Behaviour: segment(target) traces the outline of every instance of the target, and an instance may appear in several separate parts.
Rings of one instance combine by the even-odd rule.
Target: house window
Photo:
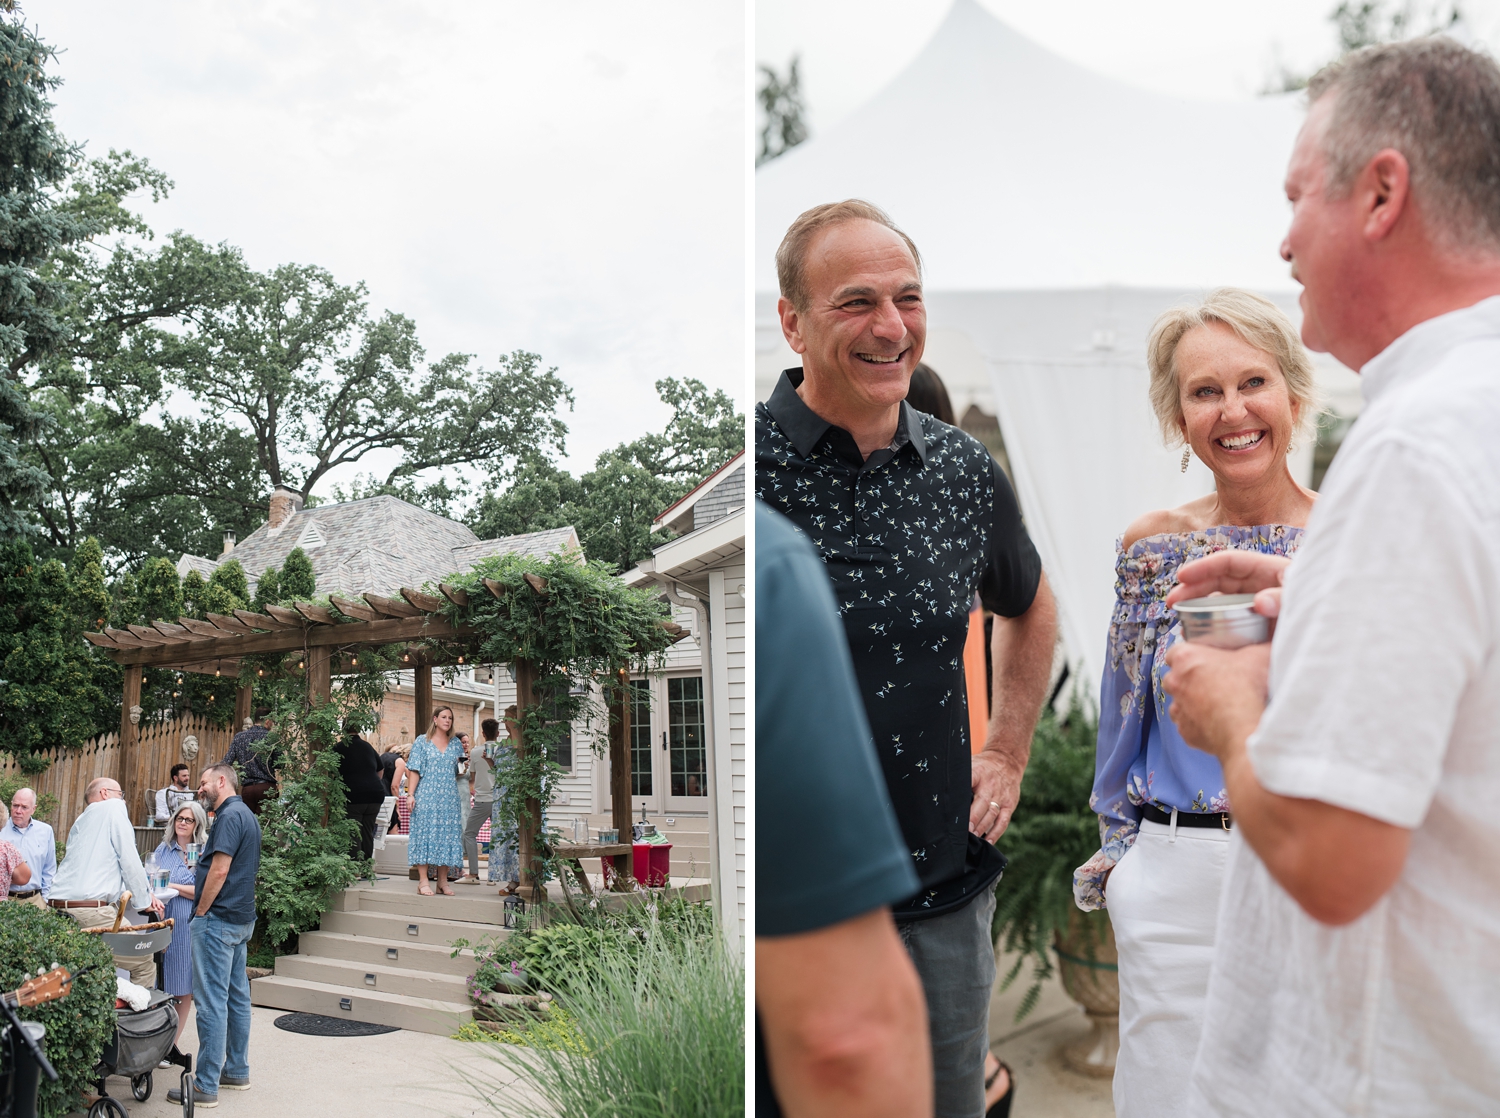
[[[573,760],[573,749],[571,725],[565,727],[564,737],[550,748],[549,758],[552,762],[565,769],[571,771]]]
[[[707,796],[703,685],[701,677],[669,678],[667,682],[668,744],[671,795],[676,796]]]
[[[650,684],[648,680],[630,680],[630,757],[631,795],[636,796],[648,796],[652,794],[652,745],[650,703]]]

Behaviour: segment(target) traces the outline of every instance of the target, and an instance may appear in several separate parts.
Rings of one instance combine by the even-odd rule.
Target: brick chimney
[[[274,489],[269,502],[269,517],[268,528],[273,531],[280,529],[290,518],[303,508],[303,498],[300,493],[284,485],[278,485]]]
[[[232,531],[225,531],[223,535],[223,547],[220,558],[222,559],[230,554],[233,550],[236,544],[236,533]]]

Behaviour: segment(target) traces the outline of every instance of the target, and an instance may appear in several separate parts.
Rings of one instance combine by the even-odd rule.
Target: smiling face
[[[1221,485],[1250,485],[1263,481],[1271,471],[1283,470],[1300,409],[1291,399],[1284,375],[1272,356],[1248,344],[1225,324],[1213,322],[1186,331],[1175,350],[1174,366],[1177,372],[1182,429],[1195,455],[1211,469]]]
[[[893,230],[870,220],[856,219],[824,228],[811,241],[804,256],[803,273],[809,304],[799,311],[783,298],[780,305],[784,331],[791,349],[802,355],[807,382],[820,396],[837,400],[842,410],[866,413],[885,412],[903,400],[925,344],[926,316],[917,264],[903,239]]]
[[[191,810],[182,810],[175,816],[173,824],[173,833],[179,844],[184,845],[192,841],[196,828],[196,819]]]

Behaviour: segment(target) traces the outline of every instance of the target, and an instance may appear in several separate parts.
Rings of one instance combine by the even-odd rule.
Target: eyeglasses
[[[100,791],[107,797],[112,795],[117,796],[123,799],[123,791],[119,788],[105,788]]]

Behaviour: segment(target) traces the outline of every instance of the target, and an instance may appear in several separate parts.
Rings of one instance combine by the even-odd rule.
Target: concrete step
[[[338,933],[326,930],[303,933],[299,938],[299,954],[348,962],[352,964],[402,967],[430,973],[463,976],[474,973],[475,959],[472,951],[466,950],[456,957],[451,957],[451,949],[445,945],[433,945],[376,938],[358,934]]]
[[[384,964],[365,963],[306,954],[278,957],[274,976],[309,981],[348,988],[349,992],[362,995],[377,991],[446,1002],[462,1002],[467,997],[466,980],[463,976]]]
[[[272,975],[251,982],[252,1004],[291,1011],[315,1013],[337,1018],[387,1025],[418,1032],[449,1036],[473,1018],[468,1002],[451,1002],[362,988],[358,990],[316,981]]]
[[[397,913],[367,910],[324,912],[320,922],[322,931],[410,945],[421,944],[447,948],[456,940],[462,938],[472,943],[483,937],[502,938],[510,933],[492,924],[458,920],[408,916]]]
[[[352,893],[357,894],[357,911],[366,912],[375,911],[414,917],[481,923],[498,927],[503,924],[504,908],[498,890],[474,886],[455,886],[455,896],[420,897],[414,884],[408,892],[385,889],[353,889],[345,891],[345,910],[354,909]]]

